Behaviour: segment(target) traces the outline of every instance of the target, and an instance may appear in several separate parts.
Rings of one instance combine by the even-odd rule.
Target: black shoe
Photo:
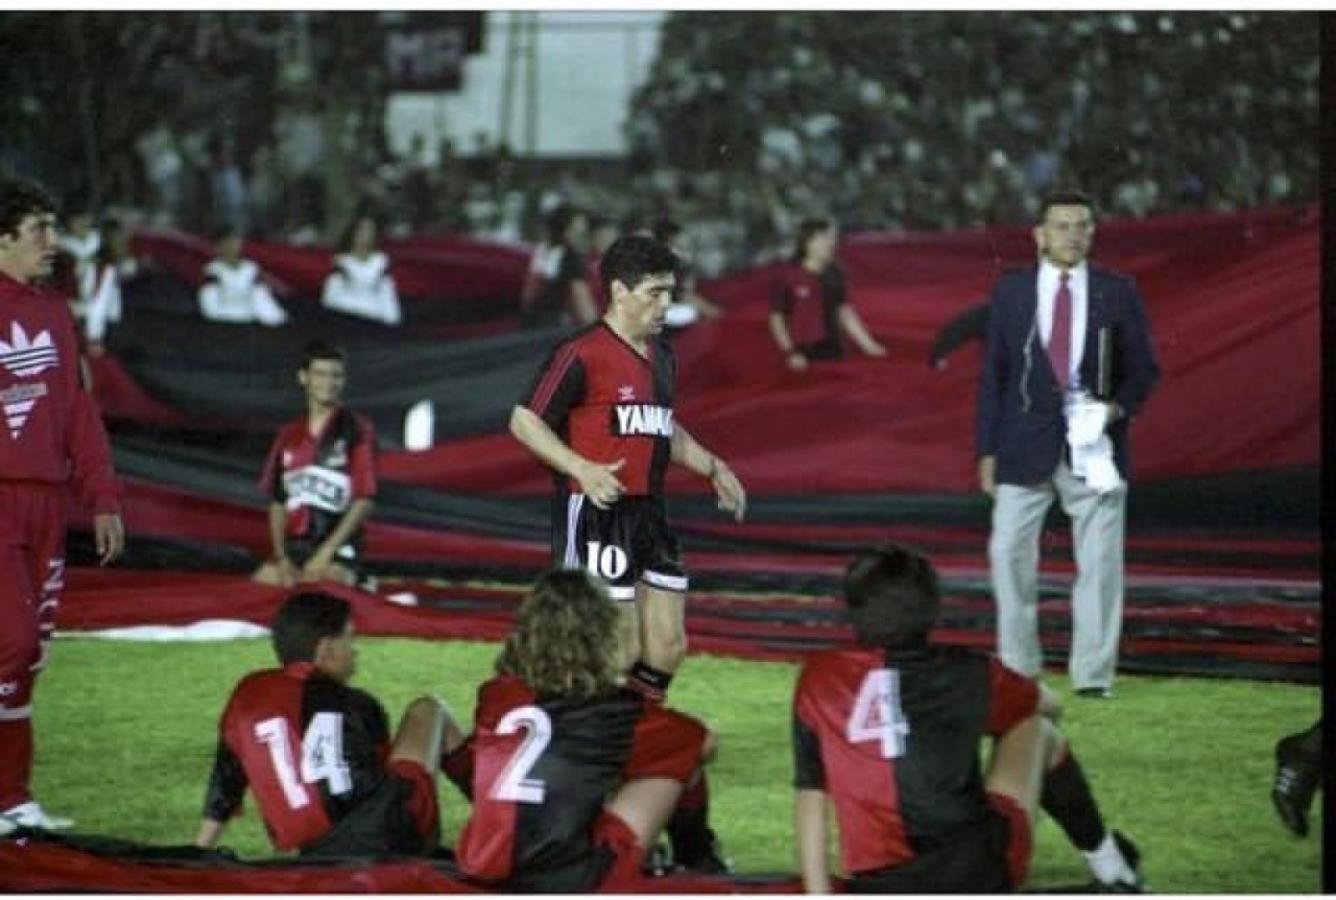
[[[675,871],[701,875],[721,876],[734,874],[734,870],[731,860],[722,855],[717,841],[712,841],[707,852],[691,860],[680,860],[674,867]]]
[[[1112,689],[1108,687],[1093,686],[1075,689],[1076,696],[1089,699],[1112,699],[1114,696]]]
[[[1275,809],[1286,828],[1297,837],[1305,837],[1309,832],[1308,816],[1311,803],[1319,781],[1320,768],[1310,754],[1301,749],[1302,735],[1292,735],[1279,741],[1275,749],[1277,765],[1271,795]]]
[[[1111,832],[1113,839],[1128,868],[1132,870],[1134,877],[1132,881],[1120,880],[1111,882],[1093,881],[1086,887],[1086,892],[1097,894],[1139,894],[1148,891],[1140,869],[1141,853],[1137,845],[1125,834],[1115,829]]]

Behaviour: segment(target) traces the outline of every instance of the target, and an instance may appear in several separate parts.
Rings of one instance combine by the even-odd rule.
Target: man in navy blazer
[[[1122,620],[1124,520],[1129,464],[1127,430],[1160,375],[1142,302],[1131,278],[1086,264],[1096,228],[1092,201],[1080,192],[1060,192],[1045,197],[1034,233],[1039,255],[1038,267],[1005,273],[994,287],[990,302],[986,356],[979,384],[976,439],[981,489],[994,500],[989,556],[993,589],[997,604],[998,654],[1009,667],[1035,677],[1042,667],[1037,616],[1039,537],[1047,510],[1056,496],[1071,519],[1077,572],[1072,594],[1072,637],[1068,668],[1080,696],[1111,697]],[[1078,409],[1084,425],[1075,424]]]

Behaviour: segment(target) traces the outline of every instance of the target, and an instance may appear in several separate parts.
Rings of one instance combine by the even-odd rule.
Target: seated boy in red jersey
[[[860,555],[846,569],[843,594],[859,646],[816,653],[805,660],[794,698],[795,824],[804,885],[811,894],[831,891],[826,855],[827,797],[833,802],[839,826],[842,863],[853,893],[986,893],[1014,891],[1023,886],[1030,858],[1033,821],[1040,806],[1054,818],[1086,859],[1094,875],[1093,892],[1141,892],[1137,847],[1121,833],[1107,831],[1082,769],[1053,721],[1061,713],[1056,697],[1044,687],[987,656],[927,642],[940,608],[937,576],[927,559],[906,547],[892,546]],[[982,736],[995,738],[987,773],[980,776],[978,750]]]
[[[699,721],[655,703],[624,687],[619,664],[618,611],[601,585],[581,570],[551,570],[539,578],[519,611],[517,624],[496,663],[497,676],[479,689],[473,739],[472,812],[455,847],[459,866],[472,878],[510,893],[570,893],[624,885],[637,878],[647,848],[669,819],[686,785],[691,784],[713,749],[713,737]]]
[[[222,716],[216,760],[207,791],[197,845],[210,848],[217,843],[228,821],[239,812],[246,787],[251,787],[275,848],[320,856],[417,855],[433,853],[439,843],[439,817],[434,774],[442,755],[463,743],[463,736],[442,700],[425,696],[410,703],[391,742],[385,710],[374,697],[347,684],[355,671],[357,653],[350,606],[345,600],[316,591],[291,596],[281,607],[273,625],[273,642],[282,667],[254,672],[239,681]]]

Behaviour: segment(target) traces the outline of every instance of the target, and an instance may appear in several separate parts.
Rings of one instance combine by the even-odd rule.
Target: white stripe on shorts
[[[636,600],[636,591],[635,586],[627,586],[605,585],[609,594],[613,600],[623,602]]]
[[[680,593],[686,593],[689,585],[688,577],[676,575],[669,575],[649,570],[642,572],[641,579],[654,587]]]
[[[582,493],[573,493],[568,498],[566,544],[563,562],[564,567],[568,569],[580,568],[579,554],[576,545],[579,519],[585,498]]]
[[[32,710],[32,705],[27,705],[22,707],[8,708],[0,705],[0,721],[17,721],[31,718]]]

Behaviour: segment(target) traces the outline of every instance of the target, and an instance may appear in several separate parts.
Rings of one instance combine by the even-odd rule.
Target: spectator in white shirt
[[[101,355],[109,324],[120,322],[123,309],[122,288],[124,281],[138,272],[138,262],[129,252],[129,233],[119,220],[110,217],[103,220],[98,238],[98,248],[92,261],[89,293],[84,298],[84,330],[88,352],[93,356]]]
[[[397,326],[402,318],[396,286],[390,273],[388,256],[376,249],[377,223],[371,215],[361,215],[356,218],[334,261],[334,268],[324,281],[322,303],[328,309]]]
[[[221,231],[216,243],[217,256],[204,267],[205,280],[198,292],[200,309],[205,318],[214,321],[237,323],[257,323],[268,326],[278,326],[287,322],[287,314],[277,302],[265,281],[258,264],[242,257],[242,234],[237,228],[229,227]]]
[[[71,308],[76,317],[82,319],[96,286],[96,259],[101,243],[101,237],[95,226],[95,217],[92,211],[83,207],[76,207],[68,217],[67,229],[58,238],[59,248],[72,259],[76,295],[76,299],[71,302]]]

